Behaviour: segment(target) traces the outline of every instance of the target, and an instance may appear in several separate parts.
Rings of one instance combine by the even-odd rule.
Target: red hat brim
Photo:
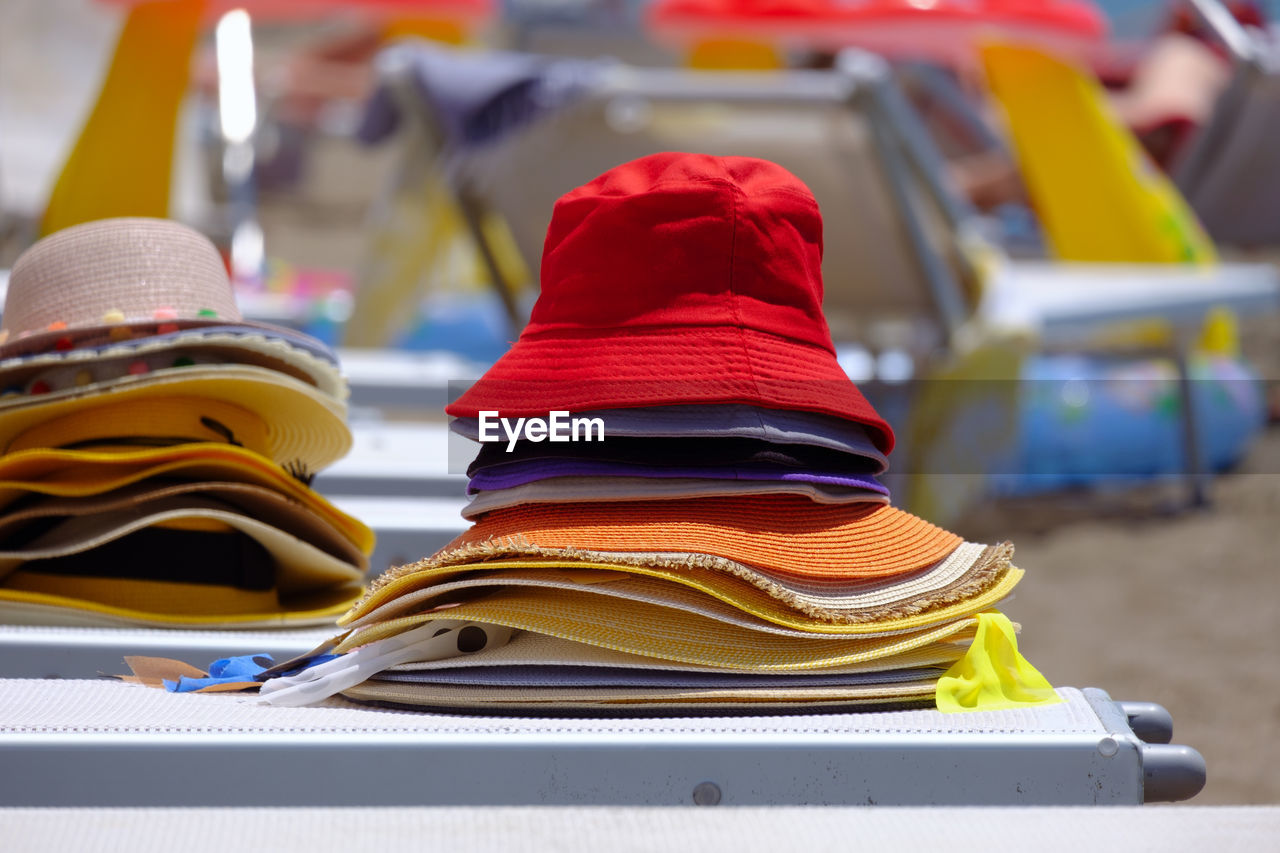
[[[677,405],[746,404],[768,408],[807,411],[837,416],[866,426],[876,447],[887,455],[893,448],[893,432],[840,367],[831,351],[823,347],[750,329],[727,327],[670,326],[661,328],[557,329],[523,335],[512,348],[446,411],[454,417],[478,417],[481,411],[495,411],[502,417],[546,416],[548,412]]]

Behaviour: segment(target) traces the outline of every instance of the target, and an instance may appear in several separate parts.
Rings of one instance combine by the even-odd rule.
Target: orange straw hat
[[[491,511],[432,558],[448,560],[453,551],[472,550],[476,560],[504,555],[504,547],[578,548],[591,551],[710,554],[786,575],[820,578],[882,577],[917,570],[937,563],[957,548],[963,539],[915,516],[889,506],[854,504],[822,505],[797,495],[698,498],[669,501],[527,505]]]

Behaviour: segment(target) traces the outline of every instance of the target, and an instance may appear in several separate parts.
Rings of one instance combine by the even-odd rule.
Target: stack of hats
[[[822,310],[822,222],[812,194],[793,175],[769,162],[744,158],[664,153],[625,164],[561,198],[554,211],[542,264],[542,291],[527,328],[508,353],[449,408],[455,430],[485,442],[470,472],[475,525],[431,558],[390,570],[342,621],[350,630],[333,648],[343,656],[262,687],[275,704],[300,704],[340,690],[352,699],[435,709],[491,713],[701,713],[786,711],[933,702],[943,672],[951,666],[961,705],[996,692],[1015,701],[1052,701],[1052,689],[1017,657],[1010,624],[991,610],[1021,579],[1008,547],[974,544],[888,505],[888,492],[877,479],[893,446],[892,431],[838,366]],[[971,646],[1009,656],[995,670],[970,657]]]
[[[16,260],[9,279],[0,336],[0,622],[24,624],[255,627],[330,623],[359,597],[373,543],[370,529],[321,498],[309,486],[312,475],[347,452],[352,439],[345,421],[347,388],[332,351],[318,341],[285,328],[242,320],[220,255],[205,237],[177,223],[148,219],[112,219],[71,227],[41,240]]]

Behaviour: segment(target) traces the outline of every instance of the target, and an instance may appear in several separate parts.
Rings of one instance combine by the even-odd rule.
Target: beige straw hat
[[[29,248],[13,265],[0,324],[0,453],[24,433],[45,421],[91,410],[106,402],[145,407],[168,396],[205,398],[241,408],[263,424],[267,439],[262,451],[281,464],[299,464],[313,471],[333,462],[350,448],[350,436],[345,424],[347,390],[331,349],[313,338],[285,328],[243,320],[235,303],[233,289],[215,247],[199,233],[171,221],[133,218],[96,221],[57,232]],[[81,441],[90,439],[95,418],[87,418]]]

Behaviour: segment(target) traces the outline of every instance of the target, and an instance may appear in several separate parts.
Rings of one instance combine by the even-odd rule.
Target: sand
[[[1198,804],[1280,803],[1280,680],[1274,655],[1280,654],[1280,571],[1277,565],[1280,477],[1280,431],[1273,429],[1255,445],[1239,471],[1213,480],[1208,507],[1175,511],[1132,507],[1132,500],[1069,498],[978,507],[961,526],[962,532],[987,539],[1008,538],[1017,544],[1016,563],[1028,573],[1005,611],[1022,625],[1021,650],[1056,685],[1103,688],[1115,699],[1160,702],[1173,714],[1175,743],[1192,746],[1204,754],[1208,769],[1208,785],[1193,801]]]

